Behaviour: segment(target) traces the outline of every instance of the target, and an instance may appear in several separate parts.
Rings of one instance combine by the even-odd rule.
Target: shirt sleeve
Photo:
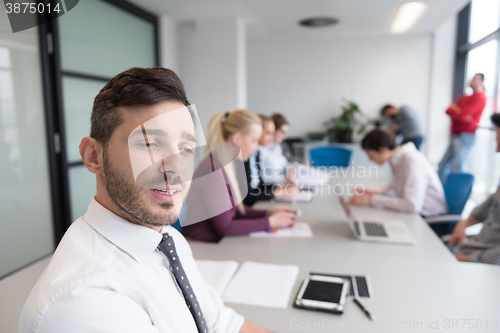
[[[472,253],[468,255],[467,261],[472,262],[500,265],[500,245],[499,247],[495,247],[490,249],[472,252]]]
[[[257,216],[254,215],[254,210],[245,206],[246,214],[241,214],[236,207],[236,213],[231,210],[218,215],[211,218],[210,221],[212,225],[220,236],[245,235],[257,231],[264,231],[269,229],[269,221],[267,217],[265,217],[265,213],[257,213]]]
[[[398,135],[406,131],[412,123],[413,121],[410,114],[405,108],[401,108],[400,112],[400,116],[396,123],[398,126],[396,133]]]
[[[450,117],[451,119],[455,119],[455,118],[457,114],[455,110],[450,105],[447,109],[446,112]],[[462,96],[454,102],[452,103],[458,105],[460,108],[459,104],[460,105],[464,96]]]
[[[465,105],[459,105],[461,108],[461,112],[457,113],[451,113],[450,115],[453,120],[458,121],[465,121],[466,118],[471,117],[474,119],[480,117],[484,109],[487,101],[483,98],[475,98]]]
[[[208,327],[210,332],[219,333],[232,333],[239,332],[244,323],[244,317],[225,305],[224,304],[220,296],[212,286],[204,280],[204,291],[205,311],[215,311],[215,315],[210,323],[207,319],[207,324],[212,324]]]
[[[381,194],[376,194],[372,196],[372,205],[381,208],[388,208],[400,211],[411,212],[421,212],[424,203],[428,182],[424,172],[420,171],[418,163],[409,159],[406,159],[397,167],[406,170],[405,179],[401,180],[393,180],[396,181],[403,181],[404,183],[402,196],[398,197],[392,197]]]
[[[39,329],[35,332],[42,333],[134,333],[138,332],[145,333],[160,333],[152,324],[151,319],[144,309],[127,297],[111,289],[102,287],[88,287],[83,290],[78,288],[66,295],[55,300],[43,313],[39,321]]]
[[[475,208],[472,212],[471,215],[475,218],[480,222],[481,222],[485,221],[488,216],[490,208],[494,201],[494,195],[491,195],[487,200],[480,205]]]

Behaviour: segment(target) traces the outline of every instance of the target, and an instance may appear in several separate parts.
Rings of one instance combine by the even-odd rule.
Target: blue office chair
[[[181,234],[182,232],[182,227],[181,222],[185,219],[186,215],[186,203],[184,203],[184,204],[179,217],[177,221],[173,224],[172,223],[172,227],[173,227],[179,231]]]
[[[317,167],[323,166],[328,167],[349,167],[351,158],[352,151],[344,148],[331,146],[325,146],[312,149],[310,151],[311,162],[312,166]]]
[[[444,189],[446,200],[448,207],[448,214],[429,217],[424,219],[431,225],[431,227],[440,237],[448,233],[452,232],[455,225],[458,221],[462,219],[461,215],[466,203],[468,200],[471,193],[474,182],[474,177],[472,174],[464,173],[452,173],[448,175],[445,184]]]

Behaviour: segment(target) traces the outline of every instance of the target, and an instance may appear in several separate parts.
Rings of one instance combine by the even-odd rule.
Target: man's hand
[[[461,113],[461,108],[459,107],[458,106],[456,103],[452,103],[450,107],[456,114]]]
[[[466,262],[468,261],[468,257],[469,256],[465,255],[454,254],[454,255],[457,259],[457,260],[462,262]]]
[[[456,245],[461,244],[466,237],[465,229],[468,227],[468,220],[462,220],[457,223],[451,235],[451,237],[448,243],[449,246],[453,246]]]
[[[241,328],[239,332],[240,333],[272,333],[272,332],[253,323],[245,320],[244,324]]]
[[[358,205],[367,206],[371,205],[372,195],[374,194],[367,192],[364,193],[360,195],[354,195],[350,200],[350,204]]]
[[[398,129],[398,125],[396,124],[392,124],[390,127],[393,132],[396,132]]]

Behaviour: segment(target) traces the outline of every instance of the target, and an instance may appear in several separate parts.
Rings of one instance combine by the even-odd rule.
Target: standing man
[[[391,130],[397,135],[402,135],[403,137],[402,145],[409,142],[413,142],[416,148],[420,151],[420,146],[423,141],[423,136],[416,111],[412,108],[410,106],[404,105],[398,108],[388,104],[381,109],[381,116],[389,120]]]
[[[465,172],[466,166],[471,149],[475,141],[475,133],[486,104],[486,96],[484,90],[484,75],[480,73],[476,73],[470,82],[470,86],[473,90],[473,95],[463,95],[448,108],[445,112],[451,117],[451,136],[450,143],[439,165],[439,169],[438,173],[441,180],[444,184],[449,173],[452,172]]]
[[[19,333],[98,333],[147,333],[180,332],[200,333],[215,332],[270,332],[247,321],[231,309],[226,307],[215,290],[203,280],[194,261],[189,245],[183,236],[170,225],[177,220],[190,186],[193,173],[193,152],[197,144],[195,134],[196,118],[188,103],[182,83],[175,73],[166,68],[133,68],[118,75],[108,82],[95,98],[92,112],[90,137],[83,138],[80,145],[80,154],[83,162],[89,171],[96,175],[97,193],[92,199],[86,214],[72,223],[59,244],[49,264],[31,292],[22,310],[19,327]]]

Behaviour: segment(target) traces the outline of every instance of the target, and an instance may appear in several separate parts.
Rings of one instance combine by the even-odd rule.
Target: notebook
[[[241,265],[240,269],[236,273],[223,294],[223,300],[227,302],[267,307],[280,308],[287,309],[290,299],[291,293],[295,283],[299,270],[298,266],[292,265],[281,265],[262,263],[247,261]]]
[[[268,231],[263,231],[250,233],[249,236],[253,238],[309,238],[313,237],[313,235],[309,224],[304,222],[296,222],[294,226],[290,228],[276,229],[272,229]]]

